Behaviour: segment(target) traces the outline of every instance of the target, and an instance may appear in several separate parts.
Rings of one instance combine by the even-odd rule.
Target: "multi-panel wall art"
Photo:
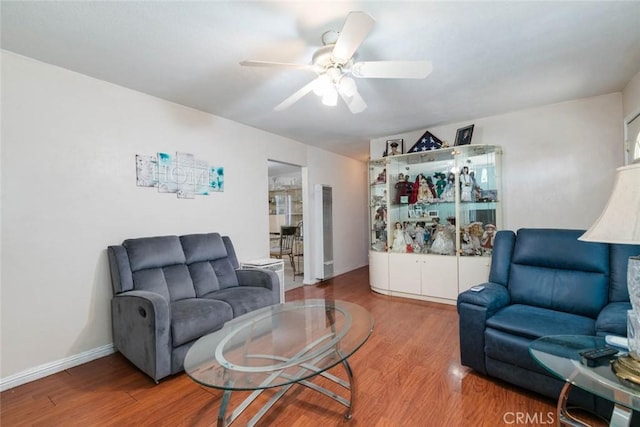
[[[197,195],[208,195],[214,192],[224,192],[224,168],[210,165],[207,161],[198,159],[191,153],[178,152],[174,155],[160,152],[156,156],[136,155],[137,186],[146,187],[157,187],[160,193],[176,193],[178,198],[192,199]]]

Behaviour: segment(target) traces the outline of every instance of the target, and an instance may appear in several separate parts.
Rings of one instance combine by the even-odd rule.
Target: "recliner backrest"
[[[577,240],[585,231],[581,230],[541,229],[520,229],[517,233],[511,261],[508,287],[512,304],[526,304],[595,318],[608,301],[610,272],[609,261],[609,244],[585,242]]]
[[[108,246],[108,253],[114,294],[135,290],[144,290],[158,293],[168,300],[173,301],[202,296],[214,291],[240,285],[235,271],[239,266],[233,245],[228,236],[221,236],[217,233],[176,236],[164,236],[127,239],[120,245]]]
[[[122,245],[126,249],[133,279],[133,289],[155,292],[163,296],[170,301],[174,301],[195,297],[195,289],[187,266],[185,262],[185,256],[179,238],[175,236],[160,236],[125,240]]]
[[[230,239],[224,239],[217,233],[210,233],[206,234],[192,234],[179,237],[186,257],[186,263],[192,278],[196,294],[199,297],[215,291],[239,285],[234,265],[235,251],[230,258],[227,248],[233,249]]]

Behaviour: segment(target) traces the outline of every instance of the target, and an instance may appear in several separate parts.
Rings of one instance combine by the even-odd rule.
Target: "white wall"
[[[105,247],[131,237],[208,232],[219,232],[231,236],[240,260],[266,256],[268,249],[268,158],[300,165],[308,168],[308,184],[334,182],[336,239],[338,243],[336,272],[340,274],[367,264],[366,196],[360,197],[365,186],[366,164],[226,120],[4,51],[2,55],[1,212],[1,344],[0,385],[16,385],[30,373],[111,344],[110,313],[111,287]],[[135,154],[153,155],[157,152],[191,152],[197,157],[225,167],[225,192],[188,200],[178,200],[175,194],[159,194],[156,189],[136,187]]]
[[[561,103],[478,119],[467,122],[429,128],[432,133],[440,139],[453,145],[457,128],[475,123],[472,144],[493,144],[502,146],[504,153],[502,157],[503,217],[504,221],[503,228],[515,230],[524,227],[541,227],[586,229],[595,221],[606,203],[613,184],[615,169],[623,164],[622,93],[615,93],[606,95]],[[426,130],[422,130],[371,140],[372,157],[380,157],[387,139],[404,138],[406,152]]]
[[[632,114],[640,112],[640,72],[638,72],[627,84],[622,92],[623,96],[623,113],[625,118]]]

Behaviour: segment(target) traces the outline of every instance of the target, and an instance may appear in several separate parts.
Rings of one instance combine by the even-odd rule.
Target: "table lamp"
[[[609,200],[604,210],[593,226],[586,231],[578,240],[619,244],[640,244],[640,162],[617,169],[614,187]],[[627,284],[632,310],[628,317],[628,343],[631,357],[627,358],[627,362],[632,362],[640,383],[640,327],[637,327],[640,316],[640,256],[631,256],[628,261]]]

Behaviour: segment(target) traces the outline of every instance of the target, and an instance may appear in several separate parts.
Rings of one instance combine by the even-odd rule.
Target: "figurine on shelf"
[[[436,193],[431,177],[427,177],[420,173],[416,178],[411,198],[410,199],[410,203],[430,203],[434,201],[436,197]]]
[[[455,198],[455,176],[453,173],[449,173],[447,177],[447,181],[445,187],[441,196],[441,200],[447,202],[453,202]]]
[[[453,234],[455,233],[456,229],[456,219],[454,216],[451,216],[447,217],[447,222],[446,227],[449,232]]]
[[[381,184],[386,183],[386,169],[387,168],[383,169],[381,173],[379,174],[378,175],[375,182],[377,184]]]
[[[372,245],[372,250],[380,252],[386,251],[386,240],[379,239],[377,240]]]
[[[462,255],[475,255],[475,250],[471,241],[471,236],[469,232],[469,227],[467,226],[461,228],[460,232],[461,248]]]
[[[411,193],[412,185],[406,179],[403,173],[398,174],[398,180],[395,185],[396,193],[395,203],[397,204],[404,203],[408,203],[408,197]]]
[[[433,240],[435,232],[437,227],[440,223],[440,218],[438,217],[432,217],[432,221],[430,226],[430,230],[429,235],[430,233],[431,240]]]
[[[461,188],[460,200],[463,202],[468,202],[472,201],[471,195],[473,188],[473,184],[472,179],[469,173],[469,169],[467,166],[463,166],[459,179],[460,181],[460,190]]]
[[[409,236],[412,241],[415,235],[415,227],[413,223],[406,221],[403,224],[404,230],[405,228],[405,233]]]
[[[472,182],[472,201],[481,201],[482,197],[482,188],[477,184],[474,171],[471,171],[469,174],[471,178]]]
[[[394,232],[394,239],[392,243],[391,251],[394,252],[405,253],[407,250],[407,246],[408,242],[406,240],[405,235],[405,231],[402,226],[402,223],[396,221]]]
[[[386,208],[382,207],[379,207],[376,212],[374,219],[374,227],[376,238],[382,240],[386,241],[387,237],[386,228]]]
[[[492,224],[488,224],[485,226],[485,230],[480,240],[481,247],[487,252],[489,252],[492,250],[495,236],[496,227]]]
[[[419,248],[419,250],[414,252],[421,252],[424,250],[426,242],[428,241],[429,235],[428,231],[425,228],[425,222],[417,222],[415,228],[415,242]]]
[[[434,236],[433,242],[430,251],[433,253],[445,255],[450,255],[455,252],[454,243],[451,234],[447,231],[445,226],[441,224],[437,224]]]
[[[435,184],[436,189],[436,193],[437,199],[441,197],[447,184],[446,178],[445,174],[441,172],[438,172],[434,174],[434,178],[437,180]]]
[[[472,246],[476,255],[481,255],[482,252],[480,240],[483,234],[482,223],[480,222],[474,222],[469,225],[469,232],[471,239]]]

